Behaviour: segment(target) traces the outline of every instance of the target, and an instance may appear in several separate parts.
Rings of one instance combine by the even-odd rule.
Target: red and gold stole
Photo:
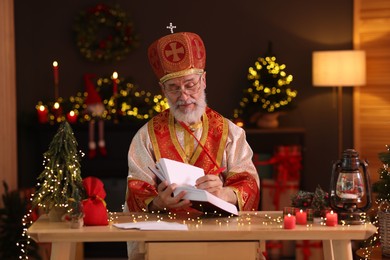
[[[208,107],[202,118],[203,129],[201,138],[199,140],[202,145],[198,145],[193,154],[188,159],[176,136],[175,123],[173,115],[166,110],[151,121],[148,126],[149,133],[157,161],[161,158],[166,158],[191,164],[203,168],[206,174],[216,170],[220,167],[228,135],[228,122],[219,114]],[[218,165],[216,166],[207,154],[207,151]],[[211,125],[214,127],[209,127]]]

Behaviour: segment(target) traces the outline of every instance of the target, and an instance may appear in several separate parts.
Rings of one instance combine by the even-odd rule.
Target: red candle
[[[284,229],[294,229],[296,224],[296,217],[293,215],[289,214],[285,216],[284,217]]]
[[[58,63],[59,62],[55,61],[53,63],[53,72],[54,78],[55,94],[55,98],[56,100],[59,96],[58,90],[59,80],[59,78]]]
[[[307,214],[305,210],[304,212],[301,208],[301,210],[296,212],[296,223],[300,225],[306,225],[307,223]]]
[[[47,123],[48,121],[48,110],[44,105],[40,105],[37,109],[38,117],[39,122],[42,123]]]
[[[118,74],[117,72],[114,72],[112,76],[113,82],[113,95],[116,96],[118,92],[118,88],[117,84]]]
[[[331,212],[326,214],[326,225],[329,226],[337,226],[338,222],[338,216],[336,212],[335,214],[332,210]]]
[[[76,123],[77,121],[77,117],[78,117],[76,113],[72,110],[73,111],[70,111],[67,115],[67,121],[70,123]]]

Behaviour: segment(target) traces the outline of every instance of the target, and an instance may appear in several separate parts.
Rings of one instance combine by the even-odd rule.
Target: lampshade
[[[312,78],[314,86],[325,86],[329,87],[336,86],[361,86],[366,84],[366,67],[365,52],[361,50],[340,50],[336,51],[317,51],[313,52],[312,61]]]

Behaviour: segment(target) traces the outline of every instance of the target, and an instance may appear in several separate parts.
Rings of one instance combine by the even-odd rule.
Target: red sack
[[[87,199],[83,200],[84,218],[84,225],[91,226],[108,225],[108,217],[106,205],[104,198],[106,197],[106,193],[104,189],[104,185],[102,181],[95,177],[87,177],[83,179],[83,185],[85,189]]]

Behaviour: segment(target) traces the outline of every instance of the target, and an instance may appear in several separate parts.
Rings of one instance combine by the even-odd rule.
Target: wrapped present
[[[282,255],[281,256],[282,248],[282,242],[280,241],[270,240],[272,241],[266,241],[266,252],[264,255],[266,259],[280,259]]]
[[[106,196],[106,193],[104,189],[104,185],[102,181],[95,177],[86,177],[83,181],[83,186],[84,186],[87,198],[83,200],[84,220],[84,225],[91,226],[108,225],[108,216],[107,211],[106,204],[104,200]]]
[[[285,183],[288,181],[295,181],[300,180],[300,170],[302,169],[302,165],[301,146],[297,145],[290,145],[286,146],[279,146],[275,147],[274,162],[275,160],[274,169],[275,175],[275,179],[280,182]]]
[[[296,241],[296,250],[295,252],[296,258],[294,259],[299,260],[323,260],[324,258],[323,254],[322,241],[320,240],[298,240],[300,241]]]
[[[266,241],[266,251],[264,255],[266,259],[273,259],[290,258],[294,257],[295,253],[295,241],[283,241],[273,240],[271,241]]]
[[[263,179],[261,182],[261,210],[270,211],[281,210],[285,207],[289,207],[291,204],[291,197],[296,194],[299,188],[299,181],[289,181],[282,183],[272,179]]]
[[[262,153],[254,154],[253,158],[253,162],[257,169],[259,173],[260,178],[268,179],[272,178],[284,183],[287,181],[294,181],[300,179],[300,171],[302,168],[302,163],[301,146],[297,145],[289,145],[285,146],[276,146],[275,151],[273,157],[269,154]]]
[[[253,156],[253,162],[256,168],[259,175],[260,179],[272,179],[273,177],[273,165],[274,161],[270,161],[272,158],[272,154],[262,153],[255,153]]]

